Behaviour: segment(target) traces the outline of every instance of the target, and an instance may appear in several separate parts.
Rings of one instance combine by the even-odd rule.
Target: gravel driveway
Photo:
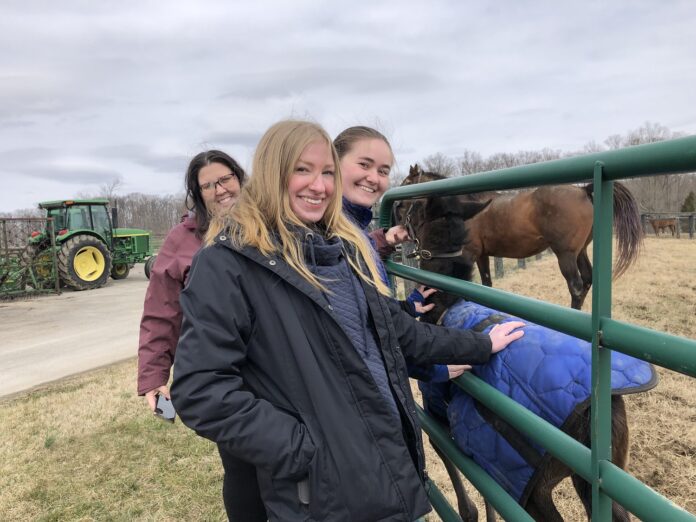
[[[45,296],[22,301],[10,302],[0,301],[0,397],[26,390],[41,384],[136,356],[138,343],[139,327],[144,297],[148,282],[144,275],[143,264],[134,267],[127,279],[118,281],[111,280],[101,289],[78,292],[66,290],[59,296]],[[133,375],[133,389],[135,393],[136,379]]]

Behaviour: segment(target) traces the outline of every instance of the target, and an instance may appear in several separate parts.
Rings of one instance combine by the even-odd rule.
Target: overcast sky
[[[275,121],[289,117],[310,118],[324,125],[332,136],[355,123],[377,126],[391,139],[400,169],[437,151],[455,157],[466,148],[488,154],[549,147],[569,151],[639,127],[648,120],[673,130],[696,135],[696,3],[692,0],[598,2],[466,1],[437,2],[179,1],[2,0],[0,14],[0,212],[35,206],[38,201],[71,197],[92,191],[120,176],[124,182],[119,192],[174,193],[181,191],[186,163],[196,152],[218,147],[234,155],[246,169],[259,136]]]

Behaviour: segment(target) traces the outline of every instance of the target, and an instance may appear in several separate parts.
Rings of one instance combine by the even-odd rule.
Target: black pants
[[[223,499],[227,515],[230,522],[267,522],[267,515],[260,494],[257,482],[255,467],[234,457],[220,445],[217,445],[225,473],[223,485]]]

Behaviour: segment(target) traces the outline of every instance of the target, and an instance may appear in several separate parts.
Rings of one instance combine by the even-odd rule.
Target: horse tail
[[[628,188],[620,182],[614,182],[614,199],[613,203],[614,223],[614,232],[617,239],[618,253],[615,264],[613,277],[618,278],[636,261],[643,243],[643,233],[638,203]],[[584,187],[590,200],[593,200],[593,182]]]

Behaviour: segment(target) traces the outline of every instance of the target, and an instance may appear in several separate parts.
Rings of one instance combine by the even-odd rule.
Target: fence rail
[[[693,377],[696,377],[696,341],[618,321],[611,319],[613,195],[613,181],[630,177],[640,177],[696,171],[696,136],[686,138],[491,172],[391,189],[385,194],[380,208],[381,226],[390,226],[393,203],[398,200],[430,196],[449,195],[562,183],[573,183],[591,180],[595,183],[594,203],[593,256],[592,314],[570,309],[402,265],[389,260],[386,264],[389,273],[414,281],[422,282],[543,325],[592,342],[591,448],[587,448],[470,374],[457,378],[456,383],[498,415],[545,448],[592,484],[592,519],[601,522],[611,520],[611,498],[643,520],[696,521],[695,517],[611,463],[610,356],[613,349]],[[426,414],[421,413],[425,429],[467,477],[506,518],[520,519],[524,516],[509,503],[516,503],[506,492],[482,484],[486,482],[453,446],[449,437],[435,431]],[[446,510],[437,509],[441,502],[433,498],[433,503],[443,520],[457,520]]]
[[[641,214],[641,223],[645,234],[652,232],[657,236],[661,232],[668,233],[679,238],[683,232],[688,234],[689,238],[693,240],[696,235],[696,212],[681,212],[677,213],[671,212],[646,212]],[[658,223],[653,224],[654,219],[663,223]],[[657,230],[655,229],[656,225],[660,225]],[[675,228],[669,228],[670,224]],[[664,223],[666,221],[671,223]]]

